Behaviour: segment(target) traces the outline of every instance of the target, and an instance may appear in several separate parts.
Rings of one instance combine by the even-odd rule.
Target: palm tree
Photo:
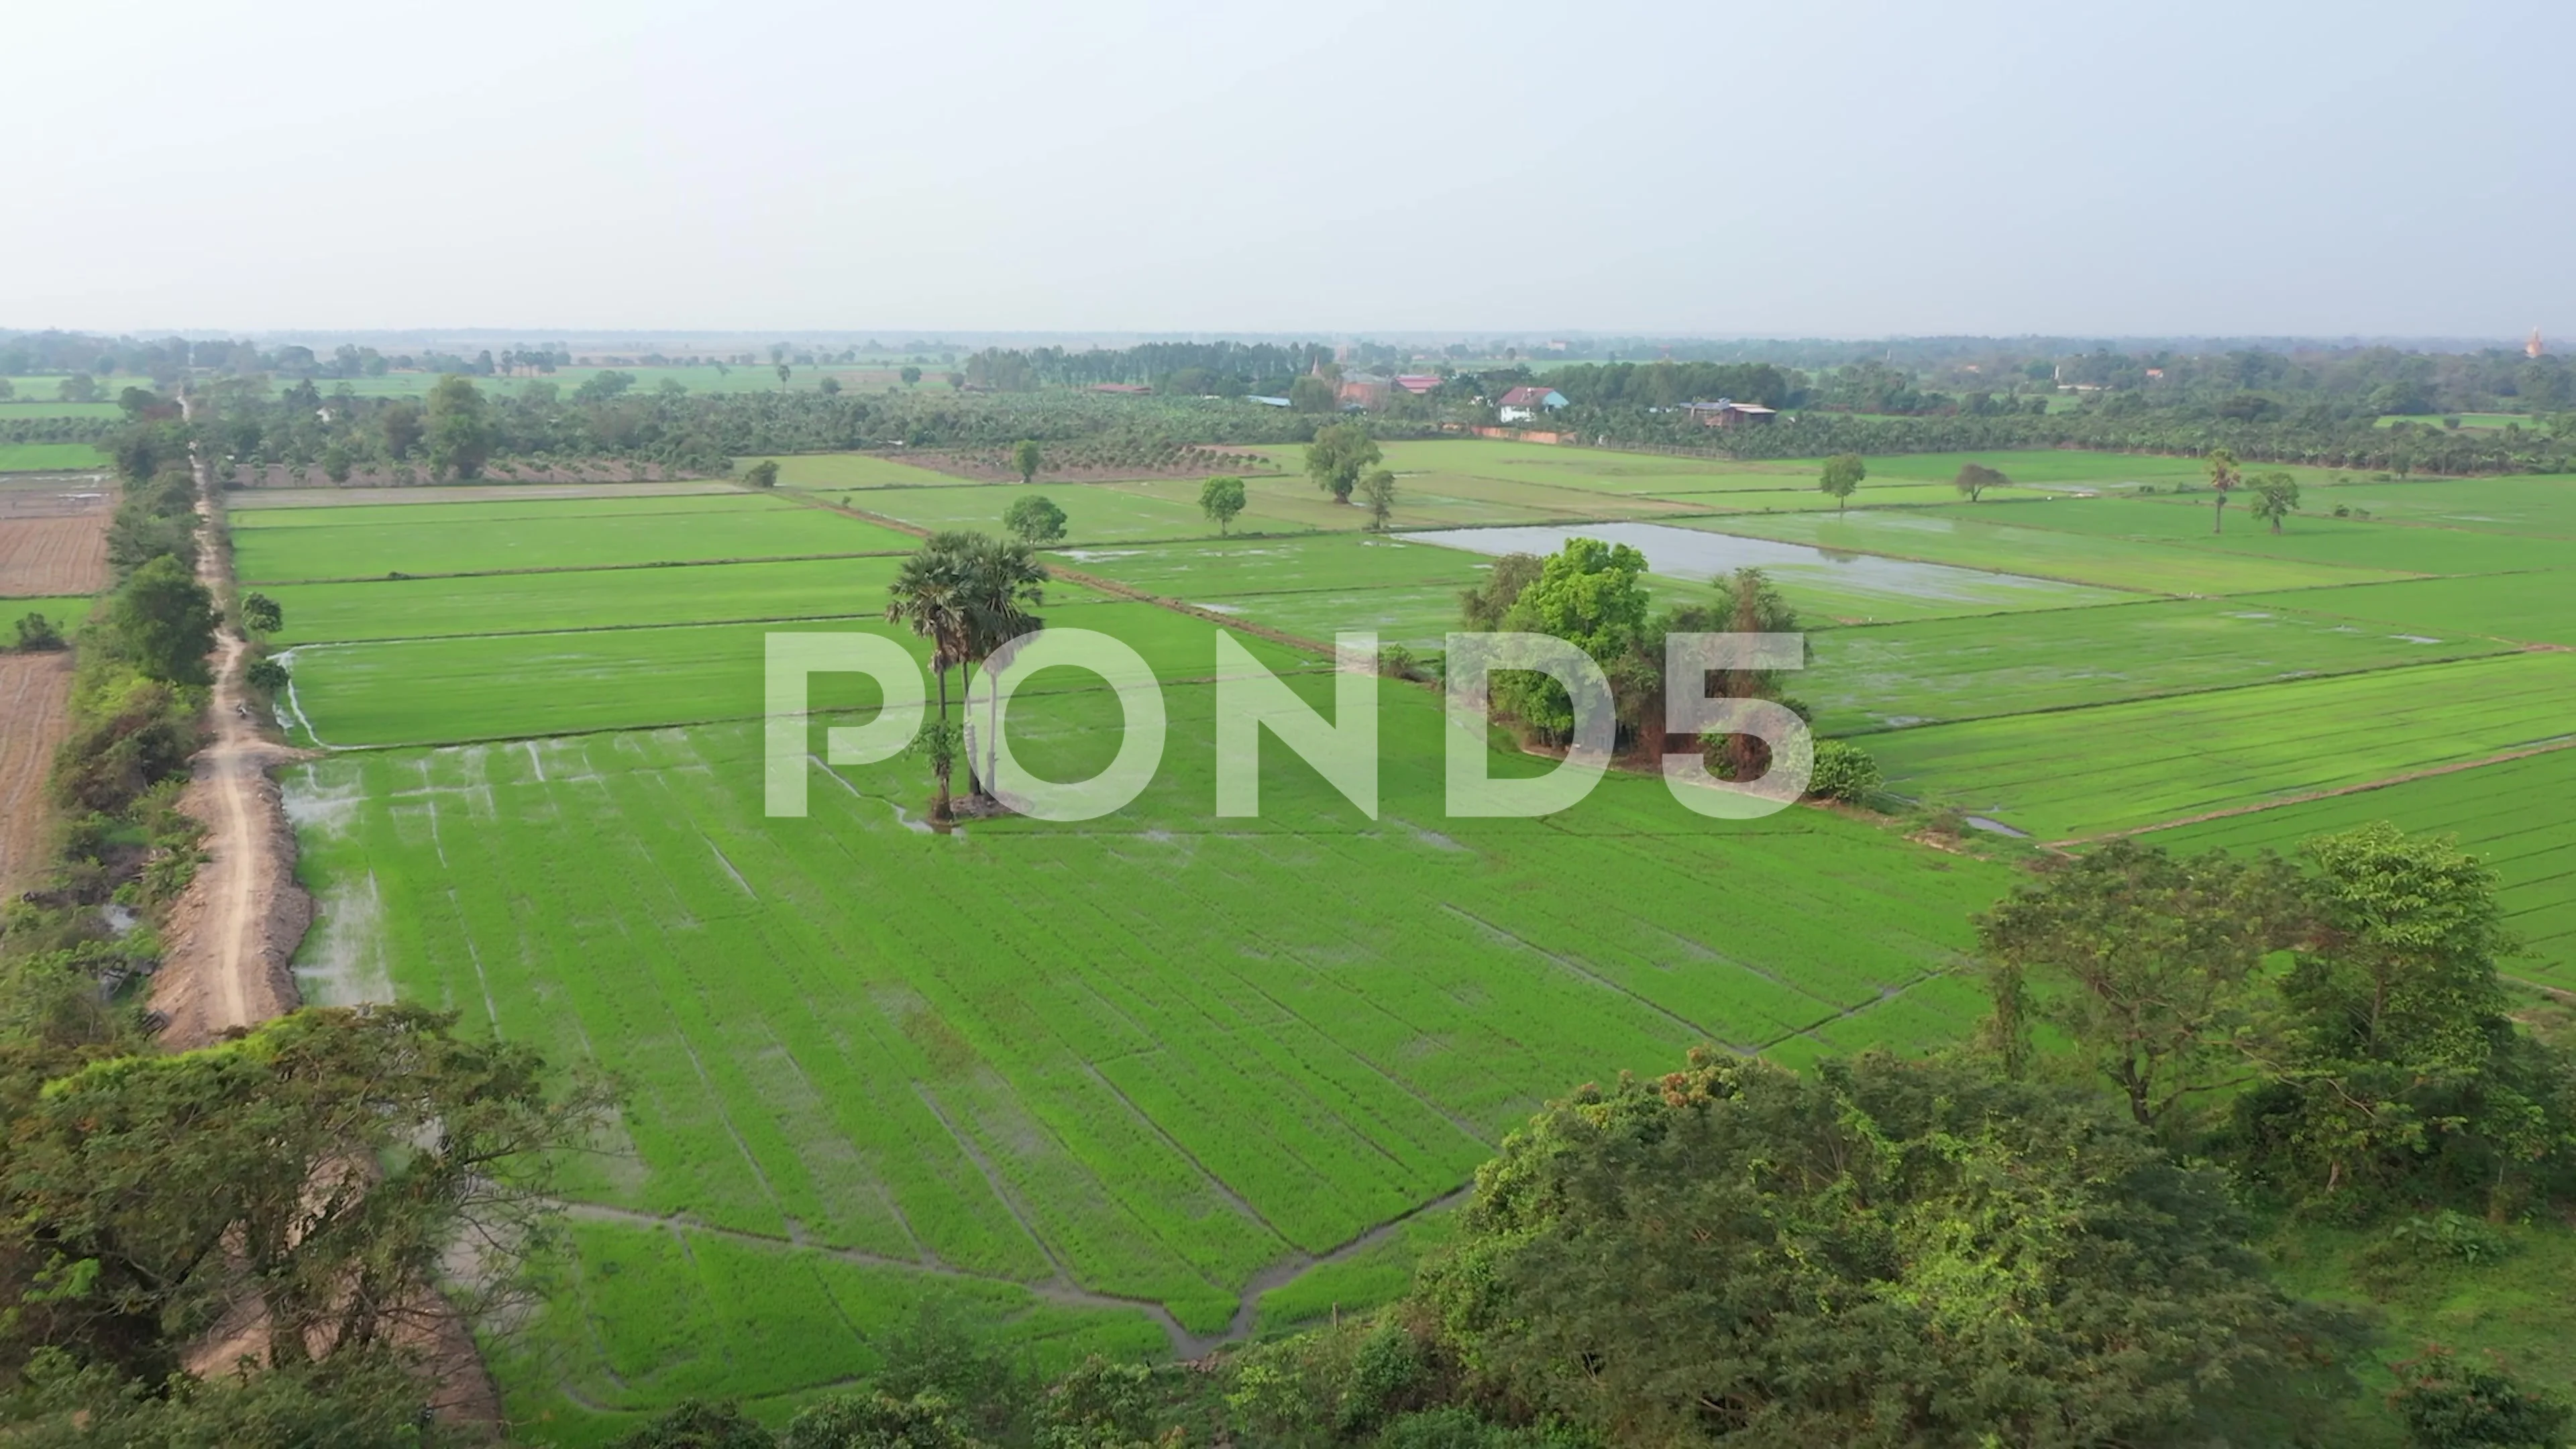
[[[2237,485],[2241,476],[2236,458],[2228,448],[2212,448],[2207,456],[2209,481],[2217,496],[2213,533],[2223,532],[2223,511],[2230,493]]]
[[[900,566],[884,616],[890,622],[903,624],[932,644],[931,661],[938,683],[940,713],[937,730],[949,730],[947,670],[965,665],[969,629],[966,585],[975,535],[958,531],[934,535]],[[940,789],[935,818],[948,818],[949,771],[955,750],[934,751],[931,758]]]
[[[1033,611],[1043,605],[1043,588],[1051,575],[1030,544],[975,534],[962,536],[960,611],[963,622],[959,660],[967,666],[984,663],[1014,639],[1042,628],[1045,622]],[[983,766],[980,776],[969,758],[970,785],[976,794],[989,799],[996,747],[993,738],[997,707],[989,700]]]

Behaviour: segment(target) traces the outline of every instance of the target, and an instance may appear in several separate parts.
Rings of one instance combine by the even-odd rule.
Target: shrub
[[[15,627],[15,649],[20,652],[44,652],[58,650],[64,647],[64,640],[58,626],[39,613],[31,612],[18,620]]]
[[[2530,1449],[2550,1449],[2564,1442],[2565,1431],[2576,1410],[2547,1394],[2523,1389],[2497,1365],[2464,1368],[2446,1348],[2429,1344],[2421,1357],[2394,1365],[2400,1383],[2388,1401],[2405,1426],[2412,1449],[2475,1449],[2479,1446],[2526,1446]]]
[[[1809,797],[1856,802],[1866,800],[1881,787],[1882,777],[1875,760],[1862,748],[1843,741],[1821,740],[1815,744],[1814,766],[1807,789]]]

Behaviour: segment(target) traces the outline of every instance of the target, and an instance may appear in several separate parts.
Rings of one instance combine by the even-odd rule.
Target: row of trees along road
[[[451,1016],[407,1006],[301,1011],[230,1041],[179,1053],[158,1042],[136,983],[156,965],[169,911],[201,862],[201,827],[175,807],[202,730],[218,608],[196,573],[189,427],[165,418],[129,429],[113,447],[125,492],[109,528],[116,589],[78,633],[72,729],[54,758],[48,789],[59,818],[43,880],[0,908],[0,1440],[22,1445],[421,1444],[427,1387],[416,1361],[438,1281],[471,1320],[496,1325],[536,1297],[531,1269],[555,1244],[548,1165],[557,1150],[587,1139],[608,1098],[600,1083],[565,1083],[524,1047],[458,1039]],[[182,1361],[247,1304],[267,1371],[247,1379],[187,1376]],[[444,1276],[450,1248],[471,1237],[488,1255],[470,1282]],[[273,630],[283,615],[255,594],[242,603],[246,627]],[[140,912],[139,927],[118,934],[101,909],[113,899]]]

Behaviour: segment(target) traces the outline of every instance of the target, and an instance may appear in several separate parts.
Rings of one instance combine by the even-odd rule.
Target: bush
[[[751,487],[765,489],[776,487],[780,471],[779,466],[774,460],[763,460],[750,466],[743,475],[744,482]]]
[[[2570,1406],[2546,1394],[2523,1389],[2496,1365],[2465,1367],[2440,1345],[2428,1345],[2422,1357],[2395,1365],[2400,1385],[2389,1397],[2390,1406],[2404,1423],[2412,1449],[2476,1449],[2480,1446],[2525,1446],[2529,1449],[2549,1449],[2562,1443],[2572,1414]]]
[[[62,649],[65,643],[59,627],[39,613],[31,612],[18,620],[15,627],[15,649],[19,652],[48,652]]]
[[[1815,745],[1814,766],[1807,790],[1808,797],[1857,802],[1864,801],[1878,791],[1882,784],[1882,776],[1874,759],[1859,746],[1836,740],[1818,740]]]

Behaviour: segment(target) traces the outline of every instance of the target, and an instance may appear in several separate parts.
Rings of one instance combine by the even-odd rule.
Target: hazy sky
[[[1944,333],[2508,335],[2576,327],[2576,115],[2568,84],[2576,5],[2560,0],[2443,6],[2288,0],[2140,4],[1594,3],[775,3],[674,0],[449,0],[401,7],[10,2],[1,31],[12,122],[0,182],[0,326],[208,330],[443,328],[1262,331],[1528,330],[1853,335]]]

